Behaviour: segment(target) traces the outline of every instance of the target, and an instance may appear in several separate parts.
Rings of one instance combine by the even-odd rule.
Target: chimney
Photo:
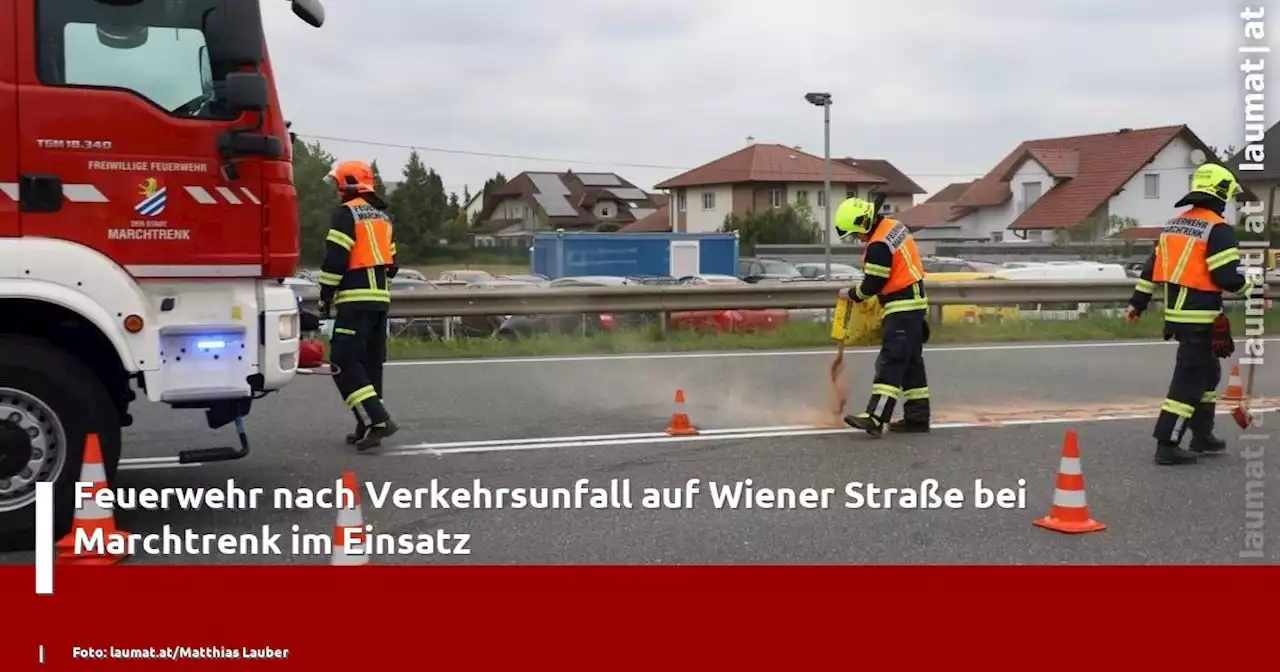
[[[751,145],[755,144],[755,138],[752,136],[747,136],[746,141],[746,145],[750,146]]]

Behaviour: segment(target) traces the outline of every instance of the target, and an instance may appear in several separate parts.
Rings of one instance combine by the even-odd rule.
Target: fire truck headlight
[[[298,319],[296,314],[284,315],[279,317],[279,340],[292,340],[298,337]]]

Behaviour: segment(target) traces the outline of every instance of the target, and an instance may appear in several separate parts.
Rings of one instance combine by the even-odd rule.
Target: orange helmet
[[[374,173],[370,165],[362,161],[343,161],[336,164],[330,172],[324,178],[325,182],[337,188],[340,193],[350,194],[365,192],[374,192]]]

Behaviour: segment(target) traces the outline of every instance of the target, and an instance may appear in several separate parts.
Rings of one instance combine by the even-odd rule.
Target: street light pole
[[[823,217],[824,221],[823,240],[825,251],[825,276],[830,279],[831,271],[832,243],[832,210],[830,140],[830,109],[832,102],[832,97],[830,93],[820,92],[812,92],[805,95],[806,101],[813,105],[822,107],[824,112],[824,200]]]
[[[828,280],[831,276],[831,266],[832,248],[831,233],[833,216],[831,212],[833,208],[831,182],[830,113],[831,99],[827,96],[823,106],[824,110],[824,218],[825,274]]]

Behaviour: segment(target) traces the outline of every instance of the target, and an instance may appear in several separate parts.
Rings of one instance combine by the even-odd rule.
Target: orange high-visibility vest
[[[893,254],[893,260],[888,280],[881,291],[882,296],[903,290],[920,281],[925,277],[918,249],[906,226],[896,220],[886,218],[867,241],[868,248],[872,243],[880,242],[885,243]],[[865,266],[866,249],[864,249],[863,261]]]
[[[1210,210],[1193,207],[1167,222],[1158,240],[1153,271],[1153,281],[1157,283],[1167,283],[1207,292],[1217,292],[1221,290],[1212,279],[1207,257],[1208,240],[1214,227],[1226,224],[1226,220]]]
[[[362,198],[355,198],[343,204],[351,211],[354,222],[354,244],[350,250],[348,271],[390,265],[393,260],[391,241],[392,226],[382,211],[374,207]]]

